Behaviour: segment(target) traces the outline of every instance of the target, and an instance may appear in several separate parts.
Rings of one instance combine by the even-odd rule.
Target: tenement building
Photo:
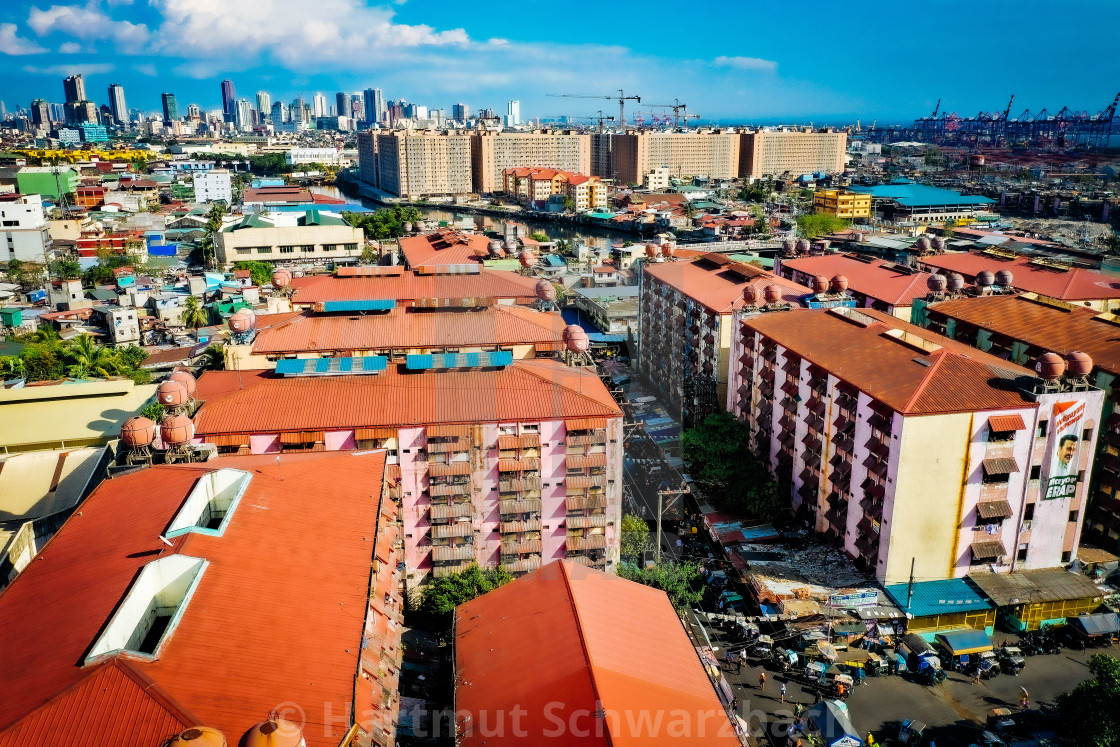
[[[480,193],[500,192],[505,189],[504,173],[506,169],[518,167],[533,167],[554,169],[585,174],[591,174],[591,134],[572,131],[539,130],[530,132],[478,132],[470,134],[472,153],[472,170],[474,191]]]
[[[451,196],[473,193],[471,165],[471,137],[465,133],[416,130],[395,130],[376,135],[376,152],[378,167],[378,189],[399,197]],[[359,170],[362,174],[361,159],[369,157],[370,147],[359,150]]]
[[[1072,359],[1067,369],[1058,355],[1040,359],[1041,378],[1030,370],[871,309],[836,308],[755,315],[742,320],[733,337],[733,371],[726,401],[731,412],[752,427],[752,446],[791,497],[792,506],[808,522],[883,583],[955,578],[983,569],[1005,572],[1060,566],[1076,555],[1105,394],[1087,379],[1093,363]]]
[[[844,171],[847,145],[847,135],[845,131],[797,129],[761,129],[756,131],[743,133],[739,154],[738,176],[752,180],[768,176],[779,176],[787,174],[793,177],[820,172],[837,173]]]
[[[609,163],[612,173],[596,175],[616,178],[620,184],[641,184],[645,175],[655,168],[668,168],[670,176],[678,178],[706,177],[721,179],[729,179],[737,177],[740,158],[740,133],[729,130],[698,130],[673,132],[633,131],[613,135],[602,144],[609,143],[610,152]],[[601,156],[595,160],[600,164],[606,159]]]

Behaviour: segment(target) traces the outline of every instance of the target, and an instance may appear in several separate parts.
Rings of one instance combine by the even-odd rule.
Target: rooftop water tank
[[[1065,356],[1066,362],[1066,372],[1069,377],[1076,378],[1083,378],[1088,376],[1091,372],[1093,368],[1093,362],[1091,357],[1086,353],[1079,351],[1073,351]]]
[[[285,288],[291,285],[292,275],[288,270],[281,269],[273,272],[271,281],[273,286],[276,288]]]
[[[189,444],[194,437],[195,429],[193,422],[190,418],[184,415],[177,415],[165,417],[160,426],[161,439],[166,446],[179,446]]]
[[[157,387],[156,396],[157,401],[162,405],[166,407],[180,407],[186,404],[191,398],[186,386],[182,382],[169,379],[163,382]]]
[[[769,284],[764,287],[763,296],[767,304],[772,304],[779,303],[782,299],[782,290],[777,284]]]
[[[1045,380],[1057,380],[1063,375],[1066,369],[1066,361],[1059,355],[1052,352],[1047,352],[1038,357],[1036,361],[1035,368],[1036,374],[1041,378]]]
[[[843,275],[837,275],[833,276],[830,282],[830,290],[834,293],[842,293],[848,290],[848,279]]]
[[[126,445],[133,448],[137,448],[151,445],[155,438],[156,432],[156,424],[151,420],[142,416],[136,416],[125,421],[122,425],[120,433],[120,439]]]
[[[958,292],[964,288],[965,282],[963,276],[958,273],[950,273],[947,277],[947,287],[950,292]]]
[[[182,384],[186,388],[189,395],[193,397],[197,388],[197,381],[193,375],[186,371],[178,370],[169,375],[168,381],[176,381]]]
[[[945,276],[939,275],[930,275],[927,281],[927,287],[930,291],[935,293],[945,291],[948,284],[948,280]]]

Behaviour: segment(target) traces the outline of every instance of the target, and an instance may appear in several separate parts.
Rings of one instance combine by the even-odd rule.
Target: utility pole
[[[907,601],[907,608],[909,609],[911,605],[913,593],[914,576],[915,570],[916,557],[912,557],[911,569],[908,586]]]

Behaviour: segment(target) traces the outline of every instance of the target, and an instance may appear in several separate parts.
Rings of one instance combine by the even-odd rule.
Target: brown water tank
[[[995,283],[995,274],[991,271],[986,270],[978,273],[976,277],[976,282],[979,287],[989,287]]]
[[[586,333],[581,330],[579,334],[574,334],[568,337],[566,344],[569,351],[580,353],[586,352],[590,346],[590,340]]]
[[[948,282],[947,277],[940,275],[931,275],[927,280],[927,288],[932,292],[942,292],[947,288]]]
[[[809,240],[805,238],[797,240],[797,252],[800,254],[806,254],[810,251],[811,244]]]
[[[848,280],[845,276],[837,274],[830,280],[830,288],[833,293],[842,293],[848,290]]]
[[[821,294],[827,292],[829,285],[829,279],[823,275],[818,275],[813,277],[811,285],[813,292],[817,294]]]
[[[167,407],[179,407],[186,404],[190,398],[187,388],[182,382],[169,379],[163,382],[157,387],[156,398],[159,403]]]
[[[945,249],[945,239],[939,236],[931,238],[931,245],[932,249],[936,252],[943,252]]]
[[[1066,361],[1059,355],[1052,352],[1047,352],[1038,357],[1035,364],[1035,370],[1037,375],[1044,380],[1055,380],[1060,378],[1064,373],[1066,369]]]
[[[566,341],[573,335],[584,334],[583,329],[577,325],[567,325],[562,332],[562,339]]]
[[[1005,270],[999,270],[995,275],[995,282],[1002,287],[1011,287],[1013,282],[1013,275],[1010,270],[1003,269]]]
[[[271,718],[252,727],[241,740],[241,747],[301,747],[305,744],[301,727],[295,723],[279,718]]]
[[[222,732],[211,727],[197,726],[185,730],[176,735],[166,742],[164,747],[227,747],[228,743]]]
[[[519,260],[522,267],[529,268],[536,264],[536,255],[532,252],[528,250],[523,250],[519,256]]]
[[[675,246],[668,243],[661,246],[661,252],[663,257],[671,257],[675,256]]]
[[[121,441],[130,447],[141,447],[150,445],[155,440],[156,426],[152,420],[142,416],[136,416],[125,421],[122,425],[120,433]]]
[[[288,287],[291,283],[292,277],[290,271],[281,269],[273,272],[272,277],[272,285],[276,288],[283,288]]]
[[[651,243],[647,243],[645,246],[645,252],[647,257],[652,258],[656,257],[658,253],[658,249],[657,246]]]
[[[246,309],[241,309],[228,318],[227,323],[230,330],[236,333],[246,333],[252,330],[255,322],[255,317],[253,313]]]
[[[190,418],[184,415],[167,416],[160,425],[161,439],[166,446],[176,446],[188,444],[194,438],[195,427]]]
[[[1073,351],[1066,355],[1066,372],[1069,377],[1078,378],[1082,378],[1087,376],[1091,373],[1093,366],[1092,358],[1086,353],[1079,351]]]
[[[759,297],[757,292],[753,286],[749,285],[743,289],[742,297],[744,304],[748,306],[757,306]]]
[[[543,301],[550,302],[555,301],[557,297],[556,287],[551,282],[542,279],[536,285],[535,289],[537,297]]]
[[[767,304],[779,303],[782,299],[782,290],[777,284],[769,284],[764,287],[763,296]]]
[[[188,372],[183,370],[177,370],[168,376],[168,381],[176,381],[180,383],[186,388],[189,395],[193,397],[197,387],[197,382],[194,376]]]
[[[963,276],[958,273],[950,273],[947,277],[947,287],[950,292],[958,292],[964,288],[965,282]]]

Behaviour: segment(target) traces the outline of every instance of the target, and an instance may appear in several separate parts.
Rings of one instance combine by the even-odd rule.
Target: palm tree
[[[185,303],[182,319],[184,325],[193,329],[196,329],[206,324],[208,320],[207,314],[205,310],[199,303],[198,299],[193,296],[189,296]]]
[[[83,334],[67,343],[64,354],[71,364],[68,370],[69,375],[76,378],[85,378],[92,375],[106,378],[118,374],[121,369],[120,361],[112,350],[96,343],[89,334]]]
[[[225,346],[219,342],[208,346],[202,353],[201,365],[206,370],[223,370],[225,367]]]

